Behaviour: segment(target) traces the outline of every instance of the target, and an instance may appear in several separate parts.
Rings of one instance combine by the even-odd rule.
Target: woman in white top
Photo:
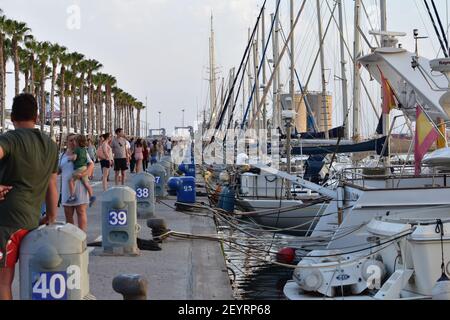
[[[59,163],[59,172],[61,176],[61,195],[62,197],[61,202],[63,206],[67,223],[74,224],[74,214],[76,211],[77,217],[78,227],[85,232],[87,232],[87,208],[89,204],[89,197],[87,189],[80,183],[76,184],[75,193],[77,201],[69,203],[67,203],[70,196],[69,188],[68,187],[70,178],[73,176],[74,170],[73,162],[69,158],[75,148],[75,142],[77,135],[72,134],[67,137],[67,150],[61,155]],[[88,161],[88,165],[87,170],[80,174],[80,177],[87,176],[94,165],[94,164],[89,155],[87,155]]]

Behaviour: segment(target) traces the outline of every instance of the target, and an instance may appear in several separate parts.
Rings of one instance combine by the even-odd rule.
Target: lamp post
[[[159,116],[159,129],[161,129],[161,111],[158,112]]]
[[[182,109],[182,127],[184,127],[184,115],[185,109]]]

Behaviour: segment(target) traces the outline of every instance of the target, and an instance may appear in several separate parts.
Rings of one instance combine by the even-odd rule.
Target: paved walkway
[[[220,244],[216,242],[201,240],[181,240],[167,239],[161,246],[163,251],[141,251],[140,257],[107,257],[98,255],[100,248],[91,251],[89,264],[90,284],[91,293],[99,300],[121,300],[122,296],[114,292],[112,288],[112,279],[119,274],[142,274],[148,281],[148,299],[153,300],[226,300],[233,299],[228,273]],[[168,207],[158,203],[156,216],[165,219],[169,229],[176,231],[197,234],[216,234],[215,222],[210,218],[188,215],[175,211]],[[101,182],[98,182],[100,168],[96,168],[96,177],[92,183],[98,202],[88,211],[88,243],[100,239],[101,233],[101,205],[102,197]],[[138,220],[141,227],[139,237],[145,239],[152,239],[151,231],[146,225],[146,220]],[[14,295],[17,300],[19,295],[18,271],[16,277],[14,285]],[[176,198],[170,198],[164,201],[173,207]],[[58,221],[64,221],[63,211],[60,209]],[[111,173],[111,181],[115,175]]]

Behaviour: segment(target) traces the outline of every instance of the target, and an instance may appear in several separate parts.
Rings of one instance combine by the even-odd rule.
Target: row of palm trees
[[[7,65],[8,61],[12,61],[14,66],[14,81],[15,95],[24,92],[33,94],[39,103],[40,127],[44,132],[45,124],[49,125],[50,135],[54,138],[56,122],[59,127],[60,134],[73,131],[80,134],[92,136],[106,132],[113,132],[114,128],[123,127],[126,134],[140,136],[140,112],[145,108],[144,104],[118,87],[116,77],[99,72],[103,67],[101,63],[93,59],[87,59],[83,54],[76,52],[70,52],[65,47],[45,41],[37,41],[31,33],[31,29],[25,23],[6,18],[0,8],[0,125],[5,131],[6,111],[5,101]],[[55,102],[59,98],[60,113],[55,113]],[[49,93],[45,91],[47,81],[51,81],[51,89]],[[22,74],[26,86],[20,89],[20,78]],[[46,114],[47,100],[50,105],[50,114]]]

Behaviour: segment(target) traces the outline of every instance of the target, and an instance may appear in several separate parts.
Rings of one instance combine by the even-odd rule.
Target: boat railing
[[[374,184],[374,181],[384,181],[383,188],[396,189],[403,188],[405,187],[401,183],[413,179],[418,181],[422,180],[423,184],[423,187],[449,187],[447,180],[450,175],[449,173],[443,173],[434,171],[430,168],[425,169],[427,172],[420,175],[415,175],[415,167],[411,165],[402,165],[397,166],[384,167],[362,167],[346,168],[344,169],[336,175],[339,180],[347,184],[358,186],[364,189],[373,188]]]

